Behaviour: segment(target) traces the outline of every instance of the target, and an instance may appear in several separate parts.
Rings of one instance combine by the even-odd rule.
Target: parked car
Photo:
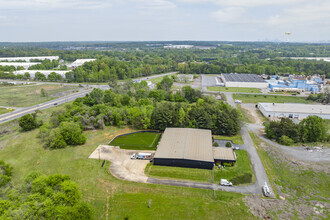
[[[225,186],[232,186],[232,183],[225,179],[221,179],[220,181],[220,185]]]
[[[233,147],[235,146],[231,147],[234,149],[232,150],[238,150],[241,149],[237,146]]]
[[[262,187],[262,191],[264,195],[264,196],[269,197],[271,194],[270,190],[266,182],[265,183]]]

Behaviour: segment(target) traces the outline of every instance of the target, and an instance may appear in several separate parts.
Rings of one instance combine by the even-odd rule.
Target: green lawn
[[[0,116],[2,114],[9,113],[9,110],[5,108],[0,108]]]
[[[21,86],[14,86],[0,87],[0,106],[21,107],[26,107],[38,104],[47,101],[57,98],[58,94],[63,92],[72,90],[73,91],[78,88],[74,86],[63,86],[57,85],[45,84],[43,85],[35,85],[29,86],[31,85]],[[44,88],[48,96],[46,97],[41,97],[41,89]]]
[[[232,136],[216,135],[212,136],[215,138],[213,139],[226,140],[231,140],[234,144],[243,145],[244,143],[240,134],[239,132],[239,134]]]
[[[194,181],[199,182],[207,182],[212,183],[213,179],[212,178],[212,170],[188,168],[174,167],[160,166],[147,164],[149,165],[146,168],[145,173],[149,176],[162,178],[169,179],[181,179]],[[231,180],[237,177],[238,178],[246,173],[250,173],[253,177],[253,172],[249,157],[247,152],[243,150],[236,151],[237,160],[235,165],[231,167],[226,167],[223,169],[214,168],[214,180],[216,184],[222,179],[226,179]]]
[[[244,195],[233,193],[217,191],[214,198],[213,191],[209,190],[139,183],[119,180],[113,177],[109,172],[109,167],[110,163],[106,162],[103,168],[101,167],[102,161],[87,159],[90,154],[94,151],[99,144],[105,144],[109,143],[111,139],[119,134],[130,132],[129,128],[120,129],[115,127],[107,127],[103,130],[91,131],[86,131],[87,141],[85,145],[56,150],[46,150],[42,148],[42,144],[37,138],[38,130],[21,133],[14,131],[13,133],[0,136],[0,147],[4,147],[0,152],[0,160],[4,160],[14,167],[13,174],[13,183],[19,185],[24,181],[24,177],[30,172],[35,170],[47,175],[58,173],[69,175],[73,181],[76,181],[82,193],[82,200],[91,205],[94,211],[93,215],[94,219],[192,219],[256,219],[251,213],[243,201]],[[12,122],[5,125],[0,125],[1,129],[7,126],[14,126],[17,130],[17,122]],[[43,116],[49,115],[50,110],[45,110],[49,112]],[[147,207],[150,201],[151,207]]]
[[[207,87],[207,90],[210,91],[216,91],[227,92],[231,92],[248,93],[260,93],[262,92],[258,89],[256,88],[250,88],[234,87],[220,87],[214,86],[212,87]]]
[[[148,132],[141,132],[139,133],[135,133],[122,136],[119,137],[113,140],[111,143],[112,146],[119,146],[123,149],[145,150],[155,150],[157,146],[160,137],[160,133]]]
[[[250,135],[254,142],[256,149],[265,168],[268,177],[273,189],[275,192],[278,199],[279,195],[282,191],[290,205],[286,205],[281,212],[277,207],[278,213],[269,211],[269,213],[276,215],[283,211],[287,213],[290,212],[296,217],[293,219],[303,219],[306,213],[299,217],[298,211],[302,209],[308,210],[313,208],[316,203],[325,204],[329,206],[330,190],[329,192],[330,175],[325,171],[328,169],[322,169],[323,166],[328,166],[327,164],[323,164],[292,162],[282,156],[280,152],[260,139],[254,134],[250,132]],[[330,218],[329,211],[325,210],[324,214],[328,216],[324,219]],[[317,166],[321,167],[316,169]],[[276,190],[275,184],[278,189]]]
[[[233,94],[233,99],[237,99],[242,101],[244,103],[256,103],[261,102],[280,103],[313,103],[313,101],[307,100],[307,99],[303,97],[287,96],[266,95],[261,95],[243,94]]]

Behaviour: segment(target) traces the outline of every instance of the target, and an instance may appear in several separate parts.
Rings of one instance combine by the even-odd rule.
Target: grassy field
[[[286,207],[276,207],[276,211],[272,210],[267,211],[275,218],[281,219],[280,215],[285,212],[293,215],[292,219],[301,219],[308,216],[312,219],[319,219],[313,209],[315,208],[317,203],[329,206],[330,193],[329,188],[330,176],[327,172],[327,164],[292,162],[284,156],[280,152],[263,141],[254,134],[250,133],[256,147],[256,149],[261,159],[273,189],[275,192],[277,197],[282,196],[286,197],[287,204],[283,203]],[[329,212],[325,208],[323,219],[329,219]],[[311,213],[300,213],[302,209]]]
[[[0,147],[4,147],[0,152],[0,160],[4,160],[14,167],[13,174],[13,183],[20,185],[28,173],[34,170],[39,171],[44,174],[53,174],[58,173],[70,175],[71,179],[77,183],[82,193],[82,199],[91,205],[94,211],[93,215],[94,219],[186,219],[256,219],[251,213],[243,201],[244,195],[219,191],[215,192],[215,199],[212,191],[208,190],[138,183],[119,180],[113,177],[109,172],[109,167],[110,163],[106,162],[103,168],[101,167],[102,161],[87,159],[90,154],[94,151],[99,144],[105,144],[109,143],[111,139],[120,134],[131,132],[132,130],[128,128],[121,129],[114,127],[107,127],[103,130],[91,131],[84,132],[87,137],[87,143],[81,146],[69,147],[64,149],[54,150],[45,150],[37,138],[38,130],[21,133],[15,132],[0,136]],[[0,130],[9,127],[18,129],[17,124],[12,122],[0,126]],[[49,112],[45,116],[50,114],[50,110],[45,110]],[[148,209],[149,202],[151,207]]]
[[[236,104],[236,108],[242,113],[242,118],[244,122],[248,123],[252,123],[254,122],[254,118],[252,114],[249,111],[249,110],[242,108],[240,104]]]
[[[244,143],[240,134],[239,132],[239,134],[232,136],[215,135],[214,136],[213,135],[214,139],[223,140],[231,140],[234,144],[243,145]]]
[[[113,140],[111,143],[112,146],[120,146],[122,150],[123,149],[144,150],[155,150],[157,146],[160,137],[160,133],[148,132],[139,132],[141,133],[136,133],[130,134],[123,136],[121,136]]]
[[[26,107],[38,104],[47,101],[57,98],[59,94],[68,91],[78,89],[74,86],[70,86],[50,85],[45,84],[43,85],[35,85],[29,86],[31,85],[21,86],[14,86],[0,87],[0,106],[21,107]],[[44,88],[48,96],[44,97],[41,97],[41,89]]]
[[[210,91],[215,91],[228,92],[232,92],[249,93],[261,93],[261,91],[259,89],[255,88],[249,88],[233,87],[220,87],[214,86],[212,87],[207,87],[207,90]]]
[[[207,182],[212,183],[213,179],[211,170],[201,169],[187,168],[175,167],[159,166],[147,164],[149,165],[146,168],[145,172],[148,176],[157,177],[168,179],[181,179],[194,181],[199,182]],[[250,173],[253,177],[253,172],[249,158],[248,153],[243,150],[236,151],[237,160],[236,164],[232,167],[226,167],[223,169],[214,168],[214,180],[217,184],[222,178],[230,180],[243,175],[246,173]]]
[[[8,109],[4,108],[0,108],[0,115],[3,114],[8,113],[10,111]]]
[[[267,95],[262,95],[242,94],[233,94],[233,99],[243,100],[241,101],[244,103],[255,103],[262,102],[281,103],[313,103],[313,101],[306,100],[306,98],[302,97],[289,96],[285,96]]]

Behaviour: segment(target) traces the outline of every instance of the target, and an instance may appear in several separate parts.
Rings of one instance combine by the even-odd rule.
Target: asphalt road
[[[16,119],[26,114],[32,113],[36,111],[37,110],[41,110],[56,106],[64,103],[72,101],[79,97],[84,97],[84,96],[92,91],[92,89],[88,89],[75,93],[56,99],[40,104],[25,108],[20,108],[22,109],[18,110],[5,114],[0,115],[0,124]]]
[[[254,187],[255,193],[259,193],[258,194],[262,193],[261,188],[264,185],[265,181],[270,188],[271,188],[268,178],[262,163],[258,154],[256,150],[253,142],[248,132],[248,128],[244,125],[241,130],[241,134],[244,144],[245,148],[247,151],[249,155],[252,166],[255,174],[256,180]],[[223,93],[225,94],[227,99],[227,103],[236,109],[236,105],[231,95],[231,93]]]

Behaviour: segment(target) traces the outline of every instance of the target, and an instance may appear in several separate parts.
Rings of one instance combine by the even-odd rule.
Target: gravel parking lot
[[[126,180],[130,181],[141,182],[146,183],[148,178],[144,173],[145,167],[151,161],[147,160],[142,160],[130,159],[130,156],[134,153],[142,152],[149,153],[154,153],[154,151],[145,151],[127,150],[121,149],[117,147],[106,145],[100,145],[88,158],[96,159],[107,160],[111,162],[110,171],[115,177]]]

